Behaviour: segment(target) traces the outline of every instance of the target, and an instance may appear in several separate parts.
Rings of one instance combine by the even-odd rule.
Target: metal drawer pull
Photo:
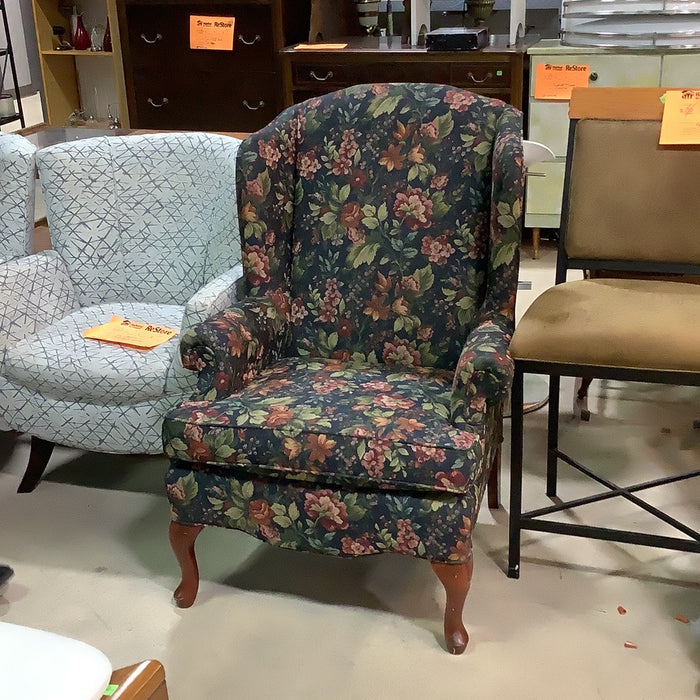
[[[155,103],[150,96],[147,100],[147,101],[149,105],[155,108],[160,108],[165,106],[169,104],[169,101],[167,97],[162,98],[161,102],[159,103]]]
[[[158,41],[163,39],[163,36],[159,33],[158,32],[153,40],[151,40],[146,37],[144,33],[140,33],[140,37],[145,43],[150,44],[154,44]]]
[[[470,70],[467,74],[467,76],[475,83],[480,84],[484,83],[493,77],[491,72],[487,73],[485,77],[482,79],[477,79],[471,71]]]
[[[538,172],[534,172],[526,171],[526,177],[547,177],[547,173]]]
[[[318,81],[325,81],[333,77],[333,73],[332,71],[328,71],[325,77],[318,77],[312,69],[310,72],[310,77]]]
[[[244,35],[239,34],[238,37],[239,41],[240,41],[244,44],[250,46],[262,40],[261,36],[258,34],[256,34],[252,41],[248,41],[242,36]]]
[[[245,98],[243,101],[243,105],[248,109],[252,111],[256,111],[261,108],[265,107],[265,102],[262,100],[260,100],[257,106],[251,106]]]

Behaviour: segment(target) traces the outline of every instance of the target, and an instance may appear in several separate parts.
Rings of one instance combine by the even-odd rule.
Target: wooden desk
[[[298,50],[291,46],[282,50],[285,106],[355,84],[383,82],[425,82],[451,85],[468,89],[483,95],[501,99],[522,110],[523,105],[524,56],[527,48],[489,47],[476,51],[452,52],[427,51],[423,48],[402,46],[399,36],[386,37],[354,37],[334,38],[332,43],[347,43],[347,47],[341,50],[318,48]]]

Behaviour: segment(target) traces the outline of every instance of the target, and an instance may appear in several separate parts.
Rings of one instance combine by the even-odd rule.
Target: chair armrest
[[[453,424],[457,426],[465,424],[483,422],[488,406],[504,401],[508,395],[514,372],[514,364],[507,352],[513,332],[513,321],[503,316],[485,317],[468,337],[464,345],[455,373],[452,388],[450,419]]]
[[[239,264],[218,276],[195,293],[186,304],[181,327],[181,337],[195,326],[227,308],[233,306],[239,297],[242,284],[243,270],[242,264]]]
[[[193,399],[207,401],[225,397],[238,390],[272,362],[285,354],[290,334],[290,326],[285,308],[278,308],[269,297],[254,298],[248,297],[186,332],[181,341],[180,347],[183,367],[199,372],[197,392]]]
[[[74,287],[67,268],[61,257],[52,250],[4,262],[0,267],[0,351],[27,336],[37,332],[46,326],[79,308]]]

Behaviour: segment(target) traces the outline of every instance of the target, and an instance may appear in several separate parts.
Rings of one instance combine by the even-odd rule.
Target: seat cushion
[[[81,331],[109,321],[113,314],[126,318],[179,328],[185,307],[174,305],[131,303],[107,303],[76,310],[67,316],[18,342],[8,349],[3,370],[4,376],[13,383],[55,399],[89,403],[122,405],[158,399],[164,395],[173,360],[177,356],[179,340],[178,335],[148,352],[83,338]]]
[[[529,307],[517,327],[509,349],[513,359],[553,363],[622,368],[700,372],[700,286],[683,282],[627,279],[588,279],[559,284],[547,290]]]
[[[366,364],[321,359],[287,358],[273,364],[239,392],[227,398],[211,402],[187,402],[167,414],[164,425],[165,454],[184,461],[220,465],[234,471],[237,465],[249,472],[327,484],[466,493],[481,476],[483,466],[485,423],[458,430],[448,422],[452,372],[430,368],[402,369]]]

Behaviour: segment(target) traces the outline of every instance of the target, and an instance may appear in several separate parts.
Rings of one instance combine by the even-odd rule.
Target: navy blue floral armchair
[[[166,415],[163,444],[172,461],[166,479],[172,514],[170,538],[183,573],[175,598],[180,607],[192,605],[199,585],[193,542],[205,524],[237,529],[281,547],[350,557],[394,551],[428,559],[447,590],[445,630],[448,651],[461,654],[469,640],[461,619],[472,571],[471,532],[501,440],[502,408],[514,371],[507,350],[514,324],[523,188],[521,113],[502,102],[446,86],[416,84],[360,85],[291,107],[241,145],[236,163],[246,297],[185,336],[181,345],[184,366],[199,371],[198,394]]]

